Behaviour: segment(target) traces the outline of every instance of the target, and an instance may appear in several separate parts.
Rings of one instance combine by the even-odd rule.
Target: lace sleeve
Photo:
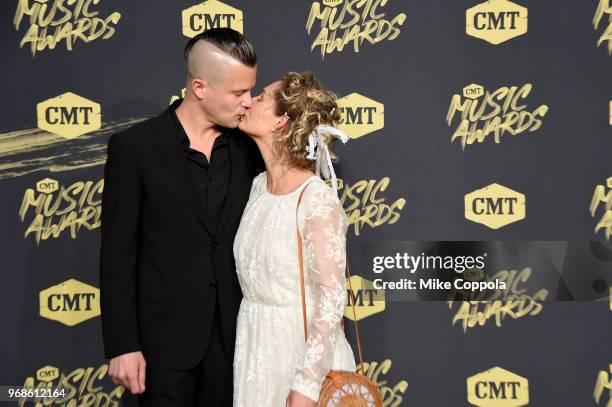
[[[316,306],[312,315],[308,315],[308,336],[303,360],[297,371],[293,384],[292,389],[301,393],[314,400],[318,400],[322,383],[332,366],[334,348],[342,317],[346,298],[345,266],[346,256],[346,233],[347,225],[343,209],[333,191],[326,184],[315,184],[309,186],[302,202],[304,213],[303,240],[305,244],[305,262],[304,273],[310,277]]]

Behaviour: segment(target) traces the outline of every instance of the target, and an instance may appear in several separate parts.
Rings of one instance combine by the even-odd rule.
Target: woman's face
[[[240,130],[252,137],[263,137],[272,135],[272,129],[277,129],[283,125],[284,121],[281,117],[276,115],[276,110],[275,93],[281,88],[282,84],[279,80],[265,87],[259,95],[253,98],[251,107],[247,109],[238,126]]]

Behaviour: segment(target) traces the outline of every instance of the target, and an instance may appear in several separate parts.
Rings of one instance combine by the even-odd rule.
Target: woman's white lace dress
[[[321,385],[329,369],[356,371],[353,352],[340,326],[346,300],[345,267],[345,247],[347,224],[343,209],[332,189],[320,177],[313,176],[293,192],[285,195],[275,195],[267,192],[265,171],[255,178],[233,247],[239,281],[244,296],[239,310],[234,360],[234,407],[283,407],[290,391],[295,390],[317,401]],[[308,341],[304,342],[296,229],[296,204],[301,191],[305,187],[297,217],[303,244],[303,249],[308,327]]]

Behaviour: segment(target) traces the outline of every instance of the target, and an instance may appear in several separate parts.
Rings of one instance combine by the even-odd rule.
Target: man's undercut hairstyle
[[[185,48],[184,53],[185,59],[188,60],[189,55],[195,43],[201,40],[208,42],[218,48],[225,53],[236,59],[248,67],[256,67],[257,56],[251,43],[239,32],[229,28],[211,28],[197,35],[190,39]]]

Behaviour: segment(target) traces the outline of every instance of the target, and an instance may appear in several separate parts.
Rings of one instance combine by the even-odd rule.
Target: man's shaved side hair
[[[257,57],[252,45],[241,33],[229,28],[214,28],[205,31],[193,37],[187,44],[184,51],[186,63],[187,79],[188,83],[197,78],[205,80],[213,86],[222,82],[224,73],[229,66],[238,63],[251,67],[256,67]]]

